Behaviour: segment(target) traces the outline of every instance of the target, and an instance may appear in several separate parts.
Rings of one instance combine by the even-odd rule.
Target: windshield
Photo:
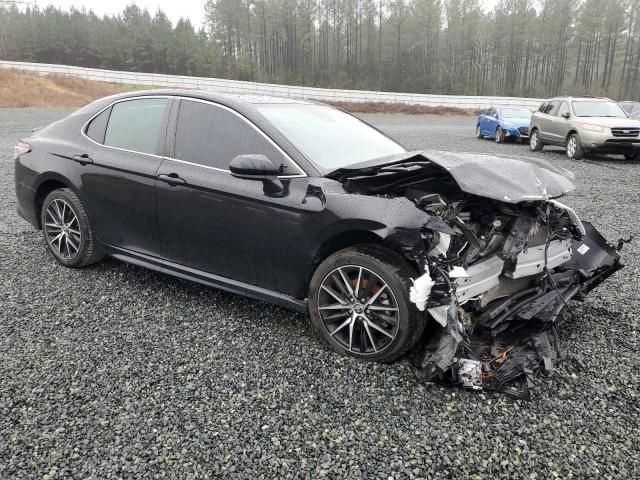
[[[501,108],[500,113],[503,118],[528,118],[532,116],[531,112],[525,108],[510,107],[506,108]]]
[[[595,101],[574,101],[572,104],[575,115],[579,117],[605,117],[626,118],[627,116],[623,109],[615,102]]]
[[[323,170],[331,171],[354,164],[406,152],[405,148],[370,126],[354,117],[337,109],[322,105],[284,104],[262,104],[255,107],[265,117],[300,151]]]

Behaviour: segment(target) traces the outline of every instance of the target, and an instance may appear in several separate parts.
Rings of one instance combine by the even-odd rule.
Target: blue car
[[[477,138],[494,138],[497,143],[504,143],[507,138],[516,140],[521,139],[528,139],[529,133],[529,128],[532,112],[526,108],[514,106],[506,106],[502,107],[491,107],[479,115],[477,120],[476,133]]]

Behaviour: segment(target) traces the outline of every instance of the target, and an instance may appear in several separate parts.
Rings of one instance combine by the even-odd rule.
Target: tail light
[[[22,155],[31,151],[32,150],[31,145],[27,143],[20,140],[18,141],[17,141],[14,148],[15,154],[15,159],[16,159]]]

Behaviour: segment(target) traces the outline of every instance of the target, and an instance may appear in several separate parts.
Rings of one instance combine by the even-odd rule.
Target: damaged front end
[[[334,176],[352,193],[391,197],[403,195],[426,213],[424,225],[416,235],[405,234],[401,250],[421,271],[410,291],[410,300],[438,324],[411,353],[410,362],[416,375],[424,381],[443,379],[465,388],[501,391],[517,397],[528,398],[535,370],[551,372],[555,361],[561,357],[556,328],[573,300],[579,300],[622,266],[620,252],[624,240],[614,247],[590,223],[581,221],[573,210],[555,199],[573,189],[570,174],[538,161],[432,152],[413,153],[382,166],[369,166],[336,172]],[[511,380],[526,376],[528,388],[518,390],[508,386]]]

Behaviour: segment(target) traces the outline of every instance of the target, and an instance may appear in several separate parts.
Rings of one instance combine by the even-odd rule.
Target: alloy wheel
[[[335,269],[325,276],[318,292],[318,313],[329,335],[345,349],[356,355],[370,355],[379,353],[389,347],[398,334],[400,315],[398,303],[389,285],[379,276],[369,269],[355,265],[346,265]]]
[[[55,252],[63,259],[72,259],[77,255],[81,245],[82,236],[77,216],[70,204],[61,199],[56,198],[47,205],[45,216],[45,222],[44,227],[47,241]]]
[[[576,152],[577,148],[577,142],[574,136],[573,138],[570,138],[567,144],[567,155],[569,158],[573,158]]]
[[[538,135],[536,131],[533,131],[530,138],[530,146],[532,150],[535,150],[536,146],[537,148],[538,140]]]

